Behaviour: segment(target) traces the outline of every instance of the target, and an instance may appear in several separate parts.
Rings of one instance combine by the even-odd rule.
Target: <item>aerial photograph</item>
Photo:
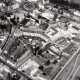
[[[80,80],[80,0],[0,0],[0,80]]]

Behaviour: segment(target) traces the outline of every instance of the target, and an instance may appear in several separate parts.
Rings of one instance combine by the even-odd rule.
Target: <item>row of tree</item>
[[[51,3],[55,3],[60,5],[64,5],[75,9],[80,9],[80,4],[77,2],[72,1],[74,0],[50,0]]]

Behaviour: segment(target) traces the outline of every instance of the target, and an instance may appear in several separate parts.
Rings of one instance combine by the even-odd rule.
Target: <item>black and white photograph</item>
[[[0,80],[80,80],[80,0],[0,0]]]

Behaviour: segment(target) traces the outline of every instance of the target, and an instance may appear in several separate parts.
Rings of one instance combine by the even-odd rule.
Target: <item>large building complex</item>
[[[0,0],[0,80],[80,80],[80,1],[78,0]]]

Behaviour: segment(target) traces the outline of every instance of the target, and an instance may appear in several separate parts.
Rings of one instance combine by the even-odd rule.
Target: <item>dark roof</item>
[[[69,53],[72,48],[73,48],[75,44],[74,43],[70,43],[72,44],[68,44],[70,45],[62,51],[68,53]]]
[[[78,38],[72,37],[73,40],[77,42],[80,42],[80,38]]]
[[[41,23],[39,26],[40,29],[45,30],[47,29],[49,25],[46,23]]]
[[[52,69],[52,67],[47,67],[49,68],[45,68],[43,71],[44,73],[48,75]]]

